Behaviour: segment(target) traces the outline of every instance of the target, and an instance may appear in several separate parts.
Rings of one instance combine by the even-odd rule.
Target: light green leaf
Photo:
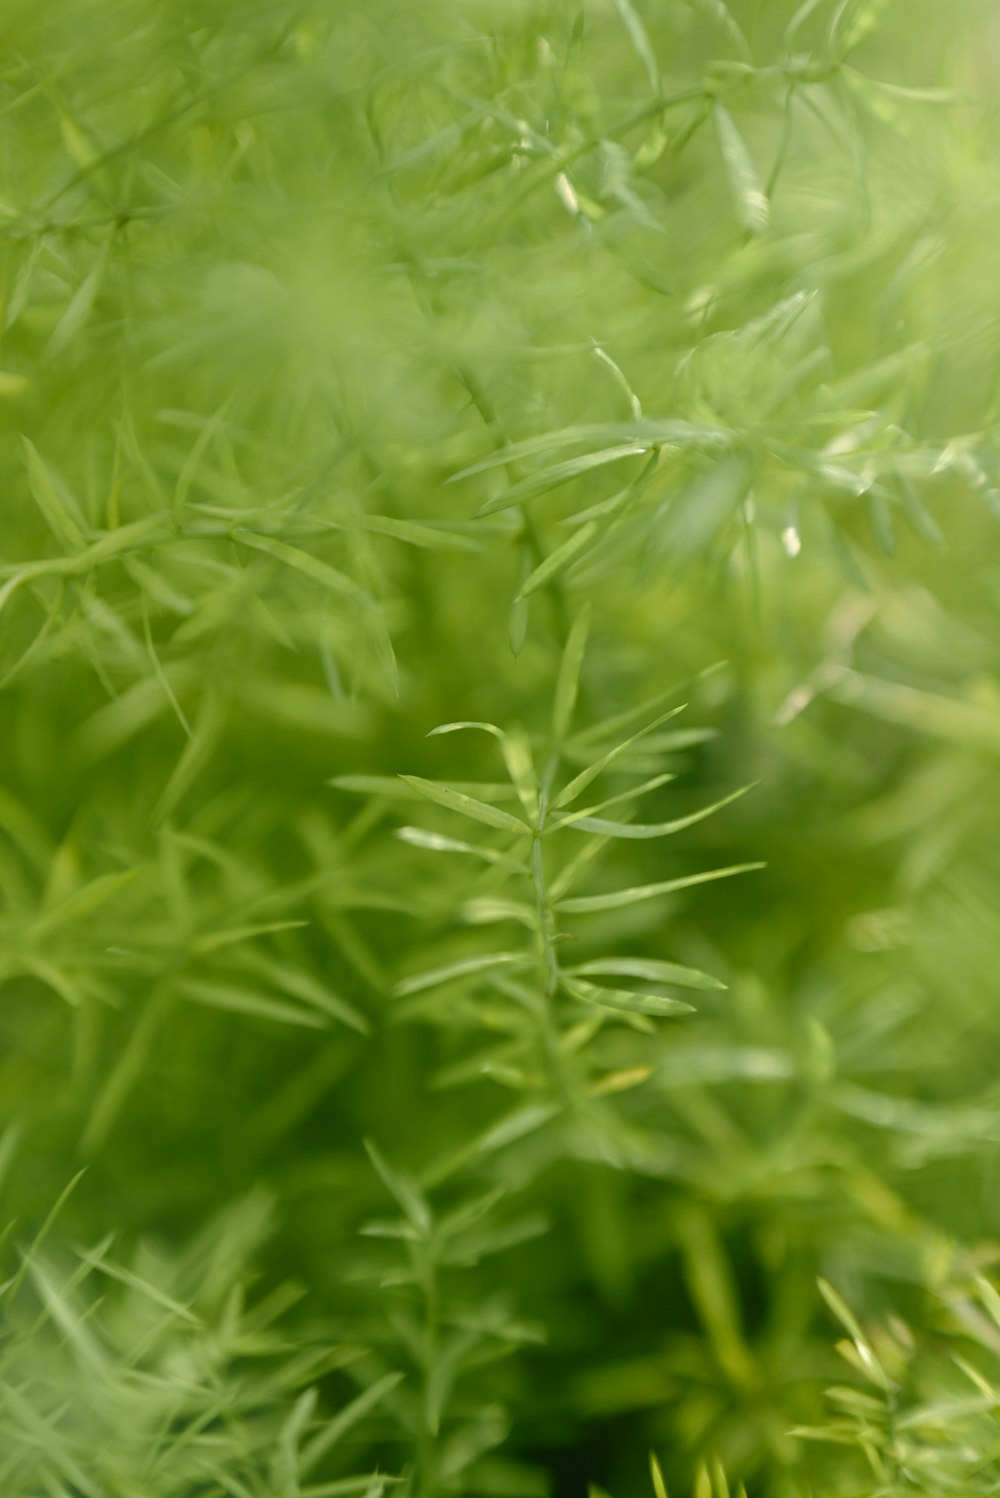
[[[696,0],[697,7],[714,20],[729,37],[745,60],[750,58],[750,49],[745,34],[735,19],[725,0]]]
[[[693,886],[765,868],[765,863],[754,862],[704,872],[644,886],[638,886],[601,895],[575,897],[558,902],[557,909],[566,913],[588,913],[626,907],[644,900],[670,894]]]
[[[432,737],[465,730],[476,730],[484,732],[495,738],[500,745],[506,767],[525,814],[533,824],[537,818],[538,798],[538,784],[529,744],[523,733],[516,729],[505,732],[492,723],[464,720],[440,725],[429,732],[427,736]]]
[[[622,957],[614,958],[594,959],[576,966],[569,970],[573,976],[622,976],[710,991],[723,991],[727,986],[715,977],[702,971],[667,961],[651,959]]]
[[[646,840],[673,834],[698,823],[731,804],[749,791],[754,786],[748,785],[712,804],[688,815],[658,824],[640,824],[620,823],[591,816],[570,817],[563,822],[556,824],[554,830],[564,826],[569,826],[576,830],[619,839]]]
[[[743,228],[750,234],[758,234],[767,228],[770,209],[751,156],[742,136],[726,107],[716,100],[713,110],[717,134],[725,168],[738,217]]]
[[[394,538],[422,549],[475,553],[483,551],[481,545],[472,538],[429,524],[379,515],[367,515],[359,522],[364,530]]]
[[[478,857],[486,862],[507,868],[512,872],[527,874],[528,870],[527,864],[507,854],[490,847],[474,845],[417,827],[405,826],[395,830],[395,836],[411,846],[434,852],[457,853]]]
[[[346,1433],[380,1403],[404,1379],[401,1373],[388,1373],[340,1410],[304,1449],[300,1463],[301,1473],[306,1476],[340,1440]],[[385,1482],[394,1482],[391,1478],[380,1479]]]
[[[589,628],[590,608],[588,602],[578,613],[570,630],[561,661],[555,689],[553,712],[553,734],[557,744],[564,739],[568,731],[576,701]]]
[[[618,744],[581,772],[563,788],[553,801],[553,809],[561,809],[572,803],[581,792],[635,744],[665,722],[676,716],[686,708],[686,704],[681,704],[658,717],[624,741]]]
[[[476,821],[503,831],[526,835],[531,830],[527,824],[511,814],[452,788],[420,777],[403,775],[399,778],[429,800],[442,807],[459,813]]]
[[[307,972],[289,963],[280,961],[258,950],[249,950],[241,954],[241,963],[263,977],[277,988],[365,1036],[372,1032],[368,1020],[339,994],[315,979]]]
[[[565,827],[582,817],[591,817],[612,806],[636,799],[675,780],[677,776],[672,772],[663,772],[635,785],[617,793],[603,801],[569,814],[548,830],[557,830]]]
[[[659,94],[661,88],[658,64],[645,27],[641,18],[631,0],[614,0],[615,7],[621,19],[634,51],[643,65],[651,91],[655,94]]]
[[[580,1001],[607,1009],[656,1017],[670,1017],[695,1012],[692,1005],[665,995],[649,994],[627,990],[605,988],[601,986],[574,980],[564,975],[563,986],[572,997]]]
[[[518,482],[501,495],[483,505],[477,513],[485,516],[523,503],[593,470],[647,452],[648,445],[630,442],[594,453],[590,453],[555,464]]]
[[[132,1271],[107,1260],[102,1254],[82,1252],[80,1256],[84,1263],[101,1273],[127,1286],[191,1326],[198,1327],[202,1325],[200,1318],[187,1307]]]
[[[393,990],[396,996],[403,997],[468,976],[477,974],[501,966],[515,966],[519,967],[534,966],[537,961],[534,957],[524,953],[500,952],[480,955],[457,961],[438,968],[414,975],[399,982]]]
[[[672,419],[642,419],[633,421],[572,426],[521,441],[493,451],[484,458],[452,475],[448,482],[458,482],[477,474],[567,447],[588,445],[597,450],[590,455],[596,456],[622,443],[643,452],[654,446],[675,446],[716,451],[731,445],[732,435],[727,428]]]
[[[381,1153],[372,1140],[365,1139],[365,1148],[379,1176],[410,1222],[422,1237],[426,1238],[431,1232],[433,1221],[431,1210],[423,1194],[409,1175],[392,1167]]]
[[[326,1020],[314,1012],[289,1004],[271,996],[233,984],[189,979],[177,984],[177,992],[184,998],[203,1006],[306,1028],[327,1029]]]
[[[30,490],[46,522],[56,539],[71,552],[79,552],[84,548],[83,519],[67,490],[49,471],[32,442],[26,437],[22,437],[27,463]]]
[[[376,601],[352,580],[339,571],[315,556],[274,537],[251,532],[242,527],[233,530],[233,538],[240,543],[264,553],[307,576],[338,595],[347,598],[367,609],[377,609]]]
[[[523,585],[517,599],[523,599],[557,578],[575,561],[592,547],[601,532],[601,526],[594,520],[586,523],[546,557],[531,573]]]
[[[70,300],[51,335],[45,349],[45,359],[50,360],[60,353],[84,325],[89,317],[98,293],[107,262],[111,238],[105,238],[90,270]]]

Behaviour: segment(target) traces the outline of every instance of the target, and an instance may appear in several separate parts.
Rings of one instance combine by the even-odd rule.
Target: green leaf
[[[365,1148],[379,1176],[410,1222],[422,1237],[427,1238],[432,1230],[433,1220],[430,1208],[423,1194],[409,1175],[392,1168],[371,1139],[365,1139]]]
[[[646,444],[631,442],[567,460],[551,466],[516,483],[504,493],[481,506],[477,514],[484,516],[521,504],[596,469],[645,453],[648,449]]]
[[[49,361],[58,355],[83,327],[90,315],[104,275],[110,247],[110,236],[104,240],[91,268],[71,298],[50,337],[45,350],[45,360]]]
[[[894,1385],[853,1313],[840,1295],[826,1279],[820,1278],[817,1282],[821,1295],[834,1315],[847,1330],[857,1354],[859,1368],[876,1386],[888,1391],[893,1389]]]
[[[751,234],[759,234],[767,228],[770,210],[768,201],[762,187],[745,141],[725,106],[716,100],[713,109],[716,130],[725,169],[738,218],[745,231]]]
[[[589,602],[578,613],[571,627],[561,661],[555,689],[553,712],[553,735],[558,744],[564,739],[568,731],[576,701],[589,628],[590,609]]]
[[[610,807],[634,800],[677,779],[675,772],[662,772],[642,782],[616,793],[600,802],[572,813],[555,824],[548,830],[558,830],[567,826],[582,817],[591,817]]]
[[[99,1272],[127,1286],[191,1326],[200,1327],[203,1323],[190,1309],[132,1271],[107,1260],[101,1253],[82,1252],[80,1256],[83,1262]]]
[[[344,1407],[305,1447],[300,1462],[300,1468],[303,1475],[308,1475],[349,1430],[380,1404],[402,1381],[404,1375],[393,1372],[385,1375]],[[394,1478],[379,1478],[381,1482],[395,1482]]]
[[[530,967],[536,965],[537,959],[524,953],[501,952],[479,955],[451,963],[428,971],[413,975],[397,983],[393,991],[396,996],[403,997],[462,978],[504,966]]]
[[[744,59],[750,59],[750,49],[745,34],[735,19],[725,0],[696,0],[698,7],[722,29],[734,44]]]
[[[724,991],[727,985],[710,974],[671,962],[644,958],[614,957],[601,959],[594,959],[568,970],[573,976],[625,976],[709,991]]]
[[[450,476],[449,483],[457,482],[493,469],[519,463],[525,459],[572,446],[592,446],[594,456],[623,444],[644,452],[654,446],[690,448],[718,452],[731,446],[732,434],[729,429],[720,425],[700,424],[682,420],[641,418],[633,421],[571,426],[505,446]]]
[[[49,471],[32,442],[26,437],[21,437],[27,461],[30,490],[49,528],[56,539],[72,553],[83,551],[85,543],[82,518],[67,490]]]
[[[621,839],[646,840],[673,834],[701,822],[746,794],[754,786],[748,785],[714,803],[686,816],[657,824],[643,824],[621,823],[591,816],[570,817],[554,825],[550,831],[568,826],[575,830]]]
[[[441,725],[430,731],[427,736],[433,737],[466,730],[475,730],[487,733],[498,741],[508,773],[526,815],[533,824],[537,818],[538,800],[538,784],[529,744],[525,736],[517,729],[506,732],[491,723],[482,721],[464,720]]]
[[[478,857],[486,862],[506,868],[513,872],[528,874],[528,864],[492,847],[475,845],[421,828],[404,826],[395,830],[395,836],[411,846],[433,852],[456,853]]]
[[[306,1028],[327,1029],[327,1020],[314,1012],[284,1002],[268,994],[255,991],[231,983],[186,979],[177,984],[177,992],[184,998],[206,1007]]]
[[[654,1017],[671,1017],[694,1012],[694,1007],[690,1004],[666,995],[648,994],[629,990],[613,989],[574,980],[564,975],[563,985],[568,993],[577,1000],[611,1010],[648,1015]]]
[[[924,504],[911,480],[903,473],[897,473],[896,477],[905,515],[914,532],[932,545],[942,548],[946,547],[946,541],[943,533],[936,520]]]
[[[299,1000],[304,1004],[366,1036],[372,1032],[368,1020],[339,994],[316,980],[307,972],[286,962],[282,962],[259,951],[253,950],[241,954],[241,963],[265,978],[277,988]]]
[[[422,549],[459,552],[476,554],[482,552],[482,547],[476,540],[430,523],[396,519],[392,517],[368,514],[359,522],[364,530],[394,538]]]
[[[500,830],[522,835],[530,832],[530,827],[518,818],[506,812],[445,785],[418,777],[403,775],[399,778],[429,800],[442,807],[459,813],[476,821]]]
[[[377,605],[374,599],[352,580],[336,569],[313,555],[276,538],[251,532],[242,527],[236,527],[233,532],[233,538],[241,544],[262,552],[305,575],[340,596],[348,598],[366,609],[376,609]]]
[[[608,751],[569,782],[552,802],[553,810],[561,809],[572,803],[580,793],[633,746],[652,731],[685,710],[686,703],[669,710]]]
[[[765,868],[765,863],[753,862],[704,872],[644,886],[638,886],[601,895],[576,897],[559,901],[556,908],[565,913],[589,913],[626,907],[644,900],[670,894],[694,886]]]
[[[631,0],[614,0],[615,7],[621,19],[631,44],[645,71],[648,83],[653,94],[658,94],[661,88],[658,64],[646,30],[641,18]]]
[[[880,486],[873,486],[866,495],[870,526],[875,540],[881,551],[889,558],[896,554],[896,539],[892,521],[891,503],[886,492]]]
[[[546,557],[530,574],[522,586],[517,601],[529,596],[540,588],[553,581],[565,571],[581,556],[591,549],[600,534],[602,526],[595,520],[586,523]]]
[[[822,6],[828,4],[830,0],[803,0],[788,24],[785,31],[785,40],[786,46],[790,47],[798,31],[811,15]]]

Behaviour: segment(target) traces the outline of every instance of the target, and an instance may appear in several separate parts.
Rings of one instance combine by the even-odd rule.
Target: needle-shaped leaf
[[[853,1313],[840,1295],[828,1281],[820,1277],[817,1283],[821,1294],[831,1311],[848,1332],[855,1353],[859,1370],[877,1386],[887,1391],[893,1390],[894,1385]]]
[[[519,600],[529,596],[540,588],[552,582],[595,545],[601,530],[600,523],[592,519],[579,528],[564,542],[549,554],[530,574],[522,586],[518,595]]]
[[[398,775],[346,774],[330,778],[326,783],[335,788],[351,793],[412,803],[422,800],[422,795],[413,787],[404,783],[405,778]],[[479,798],[487,798],[491,801],[515,799],[516,793],[513,786],[505,782],[455,782],[452,788]]]
[[[486,471],[571,446],[589,446],[594,454],[622,444],[645,450],[654,445],[702,448],[715,451],[730,445],[731,433],[724,427],[678,420],[642,418],[634,421],[573,426],[511,444],[495,451],[452,475],[448,482],[457,482]]]
[[[79,552],[84,548],[83,520],[71,496],[59,480],[50,472],[34,445],[26,436],[22,440],[27,462],[29,485],[33,497],[54,537],[71,552]]]
[[[52,360],[67,346],[88,320],[96,300],[105,271],[111,240],[106,237],[90,269],[70,300],[51,335],[45,349],[45,360]]]
[[[553,809],[561,809],[571,804],[573,800],[605,770],[611,766],[635,744],[665,722],[676,716],[685,709],[686,704],[681,704],[658,717],[634,734],[605,753],[570,781],[556,797],[553,802]]]
[[[536,959],[528,954],[513,952],[501,952],[480,955],[457,961],[432,970],[416,974],[402,980],[395,986],[394,993],[400,998],[445,984],[464,977],[471,976],[502,966],[526,967],[535,965]]]
[[[520,834],[531,832],[528,824],[509,813],[445,785],[419,777],[403,775],[399,778],[429,800],[442,807],[499,830]]]
[[[406,1173],[390,1165],[371,1139],[365,1139],[365,1148],[380,1178],[409,1220],[422,1236],[428,1236],[434,1223],[429,1204],[414,1180]]]
[[[651,91],[656,95],[660,89],[660,78],[658,64],[645,27],[639,14],[631,0],[614,0],[615,8],[621,19],[633,49],[643,66]]]
[[[717,100],[713,107],[717,136],[737,215],[746,233],[759,234],[768,226],[770,207],[745,140],[725,106]]]
[[[603,801],[569,814],[551,826],[549,830],[558,830],[584,817],[592,817],[612,806],[636,799],[675,780],[677,776],[672,772],[663,772],[615,794]]]
[[[597,833],[612,838],[638,840],[648,840],[677,833],[704,820],[743,796],[753,787],[749,784],[710,805],[682,817],[656,824],[643,824],[621,823],[591,816],[568,818],[561,826],[567,825],[578,831]]]
[[[277,538],[252,532],[238,527],[233,533],[234,539],[241,544],[264,553],[307,576],[338,595],[348,598],[367,609],[377,608],[375,600],[352,580],[338,570],[314,555]]]
[[[556,684],[553,709],[553,734],[557,744],[564,739],[568,731],[576,701],[589,628],[590,608],[588,603],[577,615],[570,630],[562,657]]]
[[[713,976],[696,969],[667,961],[641,958],[614,957],[587,961],[569,970],[572,975],[581,977],[596,976],[611,976],[632,977],[647,981],[670,984],[708,991],[725,991],[726,985]]]
[[[693,1005],[666,995],[650,994],[615,988],[607,988],[564,976],[562,985],[572,997],[582,1002],[617,1011],[642,1014],[653,1017],[671,1017],[694,1012]]]
[[[177,984],[177,991],[183,997],[202,1006],[311,1029],[326,1029],[328,1020],[314,1011],[301,1008],[264,993],[233,983],[188,979]]]
[[[503,493],[481,506],[478,514],[485,516],[523,503],[594,470],[646,452],[648,445],[630,442],[563,461],[519,481]]]
[[[742,58],[749,59],[750,49],[745,34],[737,22],[725,0],[697,0],[698,7],[721,28],[735,45]]]
[[[303,1476],[311,1472],[348,1431],[381,1403],[402,1381],[403,1377],[401,1373],[392,1372],[385,1375],[341,1409],[305,1447],[300,1460],[300,1468]],[[378,1483],[394,1484],[396,1479],[378,1477]]]
[[[477,730],[489,734],[498,741],[511,782],[517,794],[525,813],[532,822],[536,819],[538,804],[538,784],[529,744],[524,734],[517,729],[506,731],[489,722],[464,720],[440,725],[429,732],[428,738],[464,730]]]
[[[527,874],[528,868],[526,863],[494,848],[472,844],[421,828],[404,826],[395,830],[395,836],[411,846],[428,851],[447,853],[457,853],[477,857],[488,863],[506,868],[513,872]]]
[[[431,524],[386,516],[368,514],[359,522],[364,530],[393,538],[422,549],[474,553],[479,553],[483,549],[478,542],[472,538]]]
[[[674,879],[593,896],[574,897],[557,902],[557,909],[566,913],[589,913],[626,907],[645,900],[674,893],[687,888],[764,868],[765,864],[761,862],[752,862],[679,877]]]

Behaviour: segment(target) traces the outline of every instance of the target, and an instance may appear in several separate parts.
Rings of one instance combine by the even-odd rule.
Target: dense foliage
[[[248,1498],[695,1493],[984,1494],[1000,1486],[1000,994],[999,348],[993,257],[1000,210],[995,94],[1000,18],[990,0],[735,0],[6,0],[0,16],[0,1171],[0,1491],[4,1498]]]

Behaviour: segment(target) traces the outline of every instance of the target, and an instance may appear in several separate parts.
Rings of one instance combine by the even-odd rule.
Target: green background
[[[300,1493],[647,1493],[651,1448],[670,1483],[724,1493],[717,1461],[759,1493],[990,1492],[1000,1473],[996,1378],[1000,1009],[998,320],[996,306],[998,16],[992,3],[609,0],[605,3],[8,2],[0,19],[0,1159],[3,1163],[0,1490],[14,1498],[291,1498]],[[529,755],[549,797],[620,742],[685,703],[601,771],[575,811],[663,779],[604,818],[659,827],[752,786],[733,804],[662,839],[504,824],[539,812],[523,768]],[[632,983],[631,1009],[552,974],[593,960],[680,964],[697,972]],[[582,911],[552,906],[758,862],[742,876]],[[400,774],[458,787],[501,815],[443,807]],[[494,735],[428,731],[466,719],[501,728],[527,800],[519,802]]]

